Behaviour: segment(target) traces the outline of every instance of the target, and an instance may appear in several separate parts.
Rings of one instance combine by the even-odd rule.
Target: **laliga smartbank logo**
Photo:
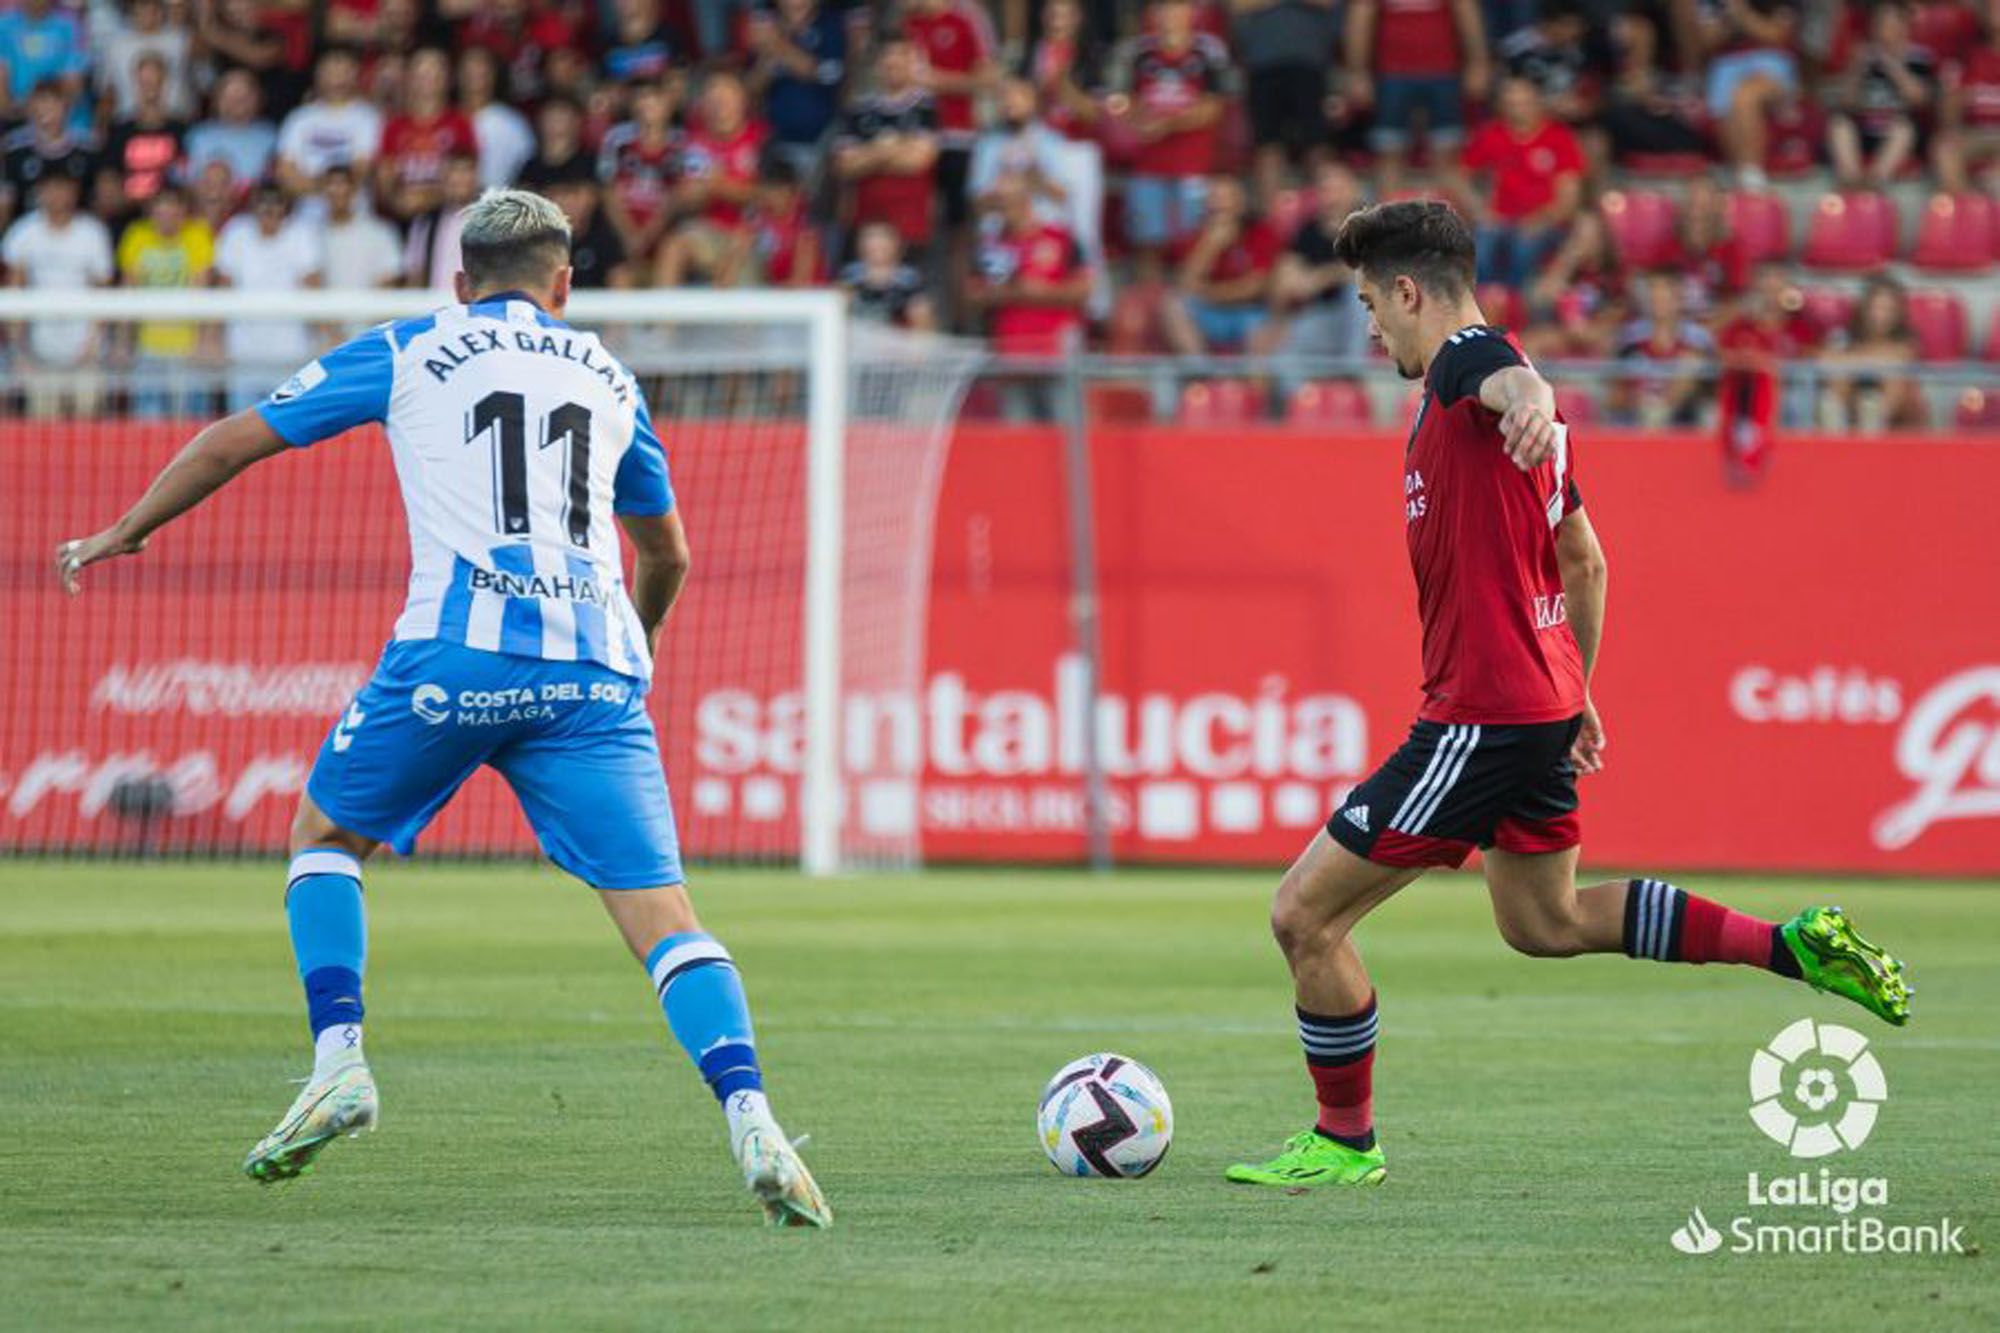
[[[1847,1027],[1802,1019],[1783,1030],[1752,1056],[1749,1079],[1752,1102],[1749,1117],[1766,1136],[1786,1147],[1794,1158],[1814,1159],[1861,1147],[1871,1132],[1887,1092],[1886,1076],[1863,1035]]]
[[[1891,1206],[1890,1183],[1886,1177],[1841,1174],[1826,1166],[1769,1176],[1755,1170],[1747,1173],[1745,1195],[1746,1212],[1713,1224],[1698,1206],[1670,1236],[1672,1247],[1687,1255],[1732,1254],[1964,1254],[1963,1228],[1947,1216],[1919,1222],[1896,1221],[1871,1211]],[[1887,1075],[1862,1034],[1843,1026],[1801,1019],[1782,1030],[1751,1056],[1749,1120],[1794,1159],[1811,1160],[1859,1150],[1871,1134],[1888,1096]]]

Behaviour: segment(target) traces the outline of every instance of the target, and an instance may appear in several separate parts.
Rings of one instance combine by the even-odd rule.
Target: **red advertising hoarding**
[[[1103,426],[1092,432],[1105,674],[1094,718],[1070,634],[1071,579],[1059,435],[1052,429],[966,425],[957,433],[937,521],[927,676],[917,694],[847,700],[848,817],[878,836],[915,828],[934,859],[1073,860],[1084,850],[1082,762],[1091,727],[1110,775],[1116,853],[1128,860],[1279,863],[1292,857],[1345,789],[1399,742],[1418,701],[1414,596],[1403,548],[1399,434],[1328,438],[1287,430]],[[1943,873],[2000,873],[2000,538],[1989,512],[2000,489],[2000,447],[1952,439],[1792,439],[1757,490],[1727,488],[1709,437],[1599,435],[1581,440],[1578,477],[1611,559],[1611,602],[1596,692],[1611,740],[1608,771],[1583,782],[1585,856],[1602,865]],[[168,425],[0,426],[0,545],[8,638],[0,658],[0,847],[113,847],[143,836],[164,847],[277,848],[311,752],[377,653],[400,598],[407,557],[386,453],[365,436],[263,465],[133,563],[95,572],[85,598],[63,600],[44,573],[54,540],[88,530],[129,501],[183,436]],[[675,621],[655,703],[689,852],[783,851],[796,840],[797,644],[784,638],[796,601],[798,545],[759,545],[761,574],[702,561],[719,544],[721,471],[702,462],[730,438],[683,431],[674,466],[697,555],[695,583]],[[531,845],[501,786],[482,777],[425,841],[432,850],[525,850]],[[799,511],[785,467],[759,520],[772,533]],[[173,813],[145,821],[132,808],[148,785]],[[762,618],[761,648],[740,628]]]

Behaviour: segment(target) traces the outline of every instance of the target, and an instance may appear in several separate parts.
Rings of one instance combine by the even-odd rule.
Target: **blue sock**
[[[316,1039],[329,1027],[363,1022],[362,978],[365,962],[365,928],[360,863],[346,852],[321,848],[300,852],[291,862],[286,904],[292,942],[307,1001],[311,1030]]]
[[[645,961],[673,1033],[720,1102],[742,1091],[760,1092],[763,1087],[748,1007],[739,973],[728,951],[708,933],[690,932],[668,936],[657,944]]]

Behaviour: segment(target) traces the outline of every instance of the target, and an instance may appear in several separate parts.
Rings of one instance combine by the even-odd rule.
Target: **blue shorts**
[[[1374,120],[1368,135],[1369,146],[1376,152],[1404,150],[1411,144],[1418,110],[1422,110],[1427,143],[1436,148],[1453,148],[1463,139],[1465,122],[1462,84],[1458,74],[1432,76],[1383,76],[1379,79]]]
[[[1269,319],[1268,308],[1260,304],[1216,304],[1194,297],[1187,297],[1183,303],[1209,349],[1240,349]]]
[[[642,682],[591,662],[548,661],[475,649],[444,641],[391,642],[372,677],[329,733],[308,780],[307,793],[318,808],[339,827],[411,853],[418,835],[476,768],[489,764],[508,781],[547,855],[559,866],[598,889],[632,889],[679,884],[684,878],[668,791]]]
[[[1207,192],[1207,181],[1201,176],[1167,177],[1135,175],[1127,180],[1125,192],[1125,231],[1130,244],[1149,249],[1167,245],[1199,228]]]
[[[1798,89],[1798,66],[1795,57],[1786,51],[1760,49],[1722,55],[1713,59],[1709,68],[1707,98],[1710,114],[1718,120],[1725,118],[1731,109],[1738,88],[1751,78],[1762,77],[1773,80],[1789,93]]]

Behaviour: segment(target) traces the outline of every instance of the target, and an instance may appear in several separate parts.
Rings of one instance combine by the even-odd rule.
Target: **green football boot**
[[[1237,1164],[1226,1169],[1226,1180],[1237,1183],[1297,1188],[1337,1185],[1373,1186],[1382,1183],[1386,1176],[1385,1156],[1379,1144],[1364,1151],[1345,1146],[1310,1129],[1292,1137],[1278,1156],[1263,1164]]]
[[[1909,1022],[1909,999],[1915,990],[1904,981],[1904,964],[1857,933],[1839,907],[1810,907],[1780,927],[1783,939],[1801,968],[1803,979],[1815,989],[1848,998],[1892,1025],[1901,1026]]]
[[[367,1064],[357,1061],[340,1067],[322,1079],[310,1080],[277,1126],[252,1149],[242,1166],[243,1172],[253,1180],[264,1183],[293,1179],[310,1172],[317,1156],[339,1136],[352,1136],[374,1129],[379,1119],[379,1097]]]

